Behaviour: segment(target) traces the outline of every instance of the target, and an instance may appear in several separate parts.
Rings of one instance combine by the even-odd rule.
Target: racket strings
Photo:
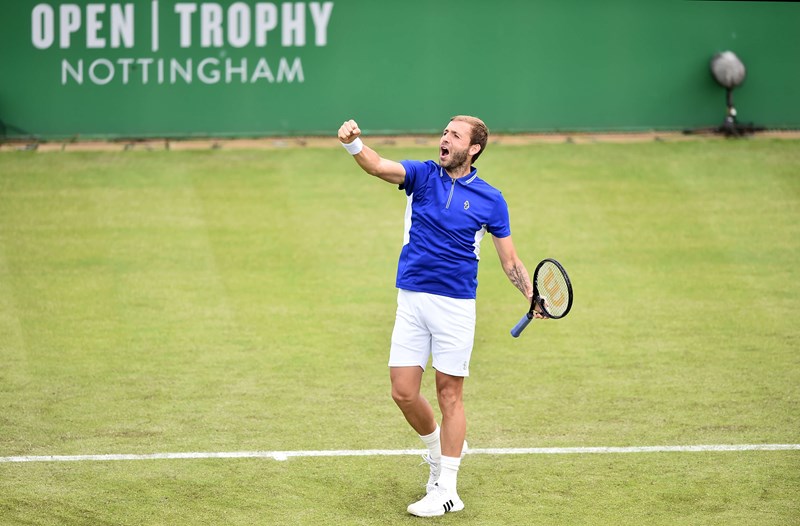
[[[567,278],[558,266],[548,261],[538,269],[536,278],[537,282],[538,293],[544,301],[544,308],[547,314],[555,318],[563,316],[570,306],[571,287]]]

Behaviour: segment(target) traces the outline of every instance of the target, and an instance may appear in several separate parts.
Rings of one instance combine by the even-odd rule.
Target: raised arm
[[[360,137],[361,131],[357,123],[353,120],[348,120],[343,123],[338,132],[338,137],[340,141],[351,154],[360,167],[369,174],[380,178],[393,184],[402,184],[405,179],[405,169],[402,164],[382,157],[376,152],[362,143]]]

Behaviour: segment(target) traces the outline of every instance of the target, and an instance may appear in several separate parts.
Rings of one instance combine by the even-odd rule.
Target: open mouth
[[[446,157],[450,153],[448,148],[444,146],[441,146],[440,149],[440,157],[442,158]]]

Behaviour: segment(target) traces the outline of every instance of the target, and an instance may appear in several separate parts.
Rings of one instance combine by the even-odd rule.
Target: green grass
[[[394,271],[402,237],[403,193],[365,175],[338,149],[229,152],[3,153],[0,157],[0,456],[218,451],[421,448],[390,399],[386,362],[394,312]],[[465,394],[472,447],[521,447],[800,443],[800,141],[759,139],[670,143],[492,146],[479,163],[481,175],[503,190],[510,207],[515,245],[530,269],[543,257],[557,257],[569,271],[577,294],[572,313],[562,321],[535,322],[518,341],[507,334],[526,307],[520,295],[506,280],[490,242],[483,243],[475,350]],[[412,456],[273,460],[260,459],[0,464],[0,524],[401,524],[421,522],[405,515],[405,506],[419,496],[424,473]],[[438,521],[461,524],[698,524],[785,525],[800,523],[800,451],[602,455],[467,456],[458,484],[467,509]],[[379,151],[389,158],[430,158],[432,150],[383,147]],[[426,374],[424,391],[432,399],[431,374]]]

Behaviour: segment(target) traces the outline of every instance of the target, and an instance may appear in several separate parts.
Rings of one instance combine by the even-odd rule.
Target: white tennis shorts
[[[432,368],[449,375],[463,377],[469,376],[469,364],[474,342],[476,311],[474,299],[456,299],[443,296],[400,289],[398,295],[398,303],[395,326],[393,331],[389,361],[389,367],[418,366],[424,370],[432,354]]]

